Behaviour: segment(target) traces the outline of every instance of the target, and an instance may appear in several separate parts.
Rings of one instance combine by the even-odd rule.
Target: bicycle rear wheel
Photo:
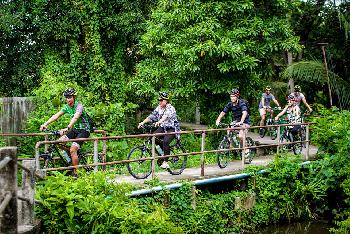
[[[277,127],[271,127],[271,125],[274,125],[274,121],[271,119],[270,118],[267,122],[267,126],[270,126],[268,127],[270,136],[272,140],[275,140],[277,137]]]
[[[92,155],[88,155],[88,154],[84,152],[80,152],[78,153],[79,163],[81,165],[94,164],[94,156]],[[93,166],[85,166],[83,167],[87,172],[92,171],[93,171],[95,167]],[[102,161],[102,159],[100,155],[98,155],[98,163],[101,163]]]
[[[152,169],[152,161],[150,160],[141,160],[145,158],[151,157],[151,154],[149,150],[143,145],[134,148],[130,150],[130,151],[127,158],[129,160],[136,160],[138,161],[130,162],[127,164],[127,168],[129,172],[134,178],[139,179],[144,179],[148,177],[151,173]]]
[[[187,162],[187,156],[177,156],[173,157],[169,157],[168,163],[170,168],[167,169],[170,174],[175,175],[179,175],[182,173],[186,166]],[[171,154],[175,155],[176,154],[181,154],[186,153],[184,147],[179,144],[173,144],[175,145],[171,145],[170,148]]]
[[[254,148],[252,149],[246,149],[245,156],[245,162],[246,164],[250,164],[254,157],[255,157],[256,153],[256,149]],[[246,146],[249,147],[254,146],[255,144],[255,143],[251,137],[246,137]]]

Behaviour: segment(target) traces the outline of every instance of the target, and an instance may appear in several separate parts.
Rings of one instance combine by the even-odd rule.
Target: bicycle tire
[[[288,136],[287,138],[286,132],[283,132],[283,133],[280,138],[279,143],[285,143],[290,142],[290,140]],[[280,145],[280,152],[288,152],[290,148],[290,144],[285,144],[287,145]],[[285,131],[288,131],[287,128]]]
[[[274,125],[274,121],[271,119],[268,120],[266,125],[269,126],[268,129],[271,139],[274,140],[277,138],[277,127],[271,127],[271,125]]]
[[[302,147],[303,149],[302,143],[293,143],[292,146],[292,150],[295,155],[298,155],[302,153]],[[300,141],[298,137],[297,136],[294,140],[292,134],[290,134],[290,137],[292,142],[296,141]]]
[[[260,137],[263,138],[265,137],[266,133],[266,129],[264,128],[259,128],[258,131]]]
[[[87,156],[87,153],[83,152],[79,152],[78,155],[79,160],[79,164],[82,165],[92,164],[94,163],[94,159],[93,156]],[[84,166],[85,171],[89,172],[94,170],[95,166]],[[102,162],[102,159],[100,155],[98,155],[98,163]]]
[[[225,151],[221,152],[218,152],[217,155],[217,161],[218,165],[220,168],[224,168],[227,167],[230,155],[230,151]],[[223,140],[220,143],[218,149],[219,150],[229,149],[230,147],[230,142],[226,136],[225,136]]]
[[[246,164],[250,164],[255,156],[256,154],[256,150],[255,148],[253,149],[246,149],[245,156],[244,154],[245,159],[246,160],[244,160]],[[251,137],[246,137],[246,146],[249,147],[254,146],[255,144],[255,143]]]
[[[40,169],[54,168],[55,166],[55,165],[52,155],[48,153],[43,153],[45,154],[41,154],[39,155],[40,165]]]
[[[173,175],[180,175],[186,167],[187,161],[187,156],[177,156],[173,157],[169,157],[168,162],[169,165],[168,172]],[[179,154],[186,153],[186,152],[183,146],[178,144],[175,144],[170,146],[170,151],[172,155]]]
[[[131,162],[127,163],[127,168],[129,172],[134,178],[139,179],[144,179],[148,177],[151,173],[152,171],[152,161],[150,160],[138,160],[140,161]],[[132,148],[130,151],[127,158],[129,160],[143,159],[144,158],[151,157],[151,154],[149,150],[143,145]]]

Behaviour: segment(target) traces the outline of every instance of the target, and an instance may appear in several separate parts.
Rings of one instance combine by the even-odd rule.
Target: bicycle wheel
[[[127,158],[129,160],[139,160],[134,162],[130,162],[127,164],[127,168],[129,172],[134,178],[139,179],[144,179],[148,177],[151,173],[152,169],[152,161],[150,160],[141,160],[148,157],[151,157],[151,154],[149,150],[143,145],[134,148],[130,150],[130,151]]]
[[[281,136],[279,142],[279,143],[283,144],[282,143],[286,143],[291,142],[289,137],[288,137],[286,132],[284,132]],[[280,145],[279,151],[282,152],[288,152],[290,148],[290,144],[284,144],[285,145]],[[285,131],[287,131],[286,129]]]
[[[259,130],[259,135],[262,139],[264,137],[266,133],[266,129],[264,128],[259,128],[258,132]]]
[[[217,162],[219,167],[221,168],[225,168],[228,164],[229,159],[230,155],[230,151],[224,151],[222,152],[218,152],[217,155]],[[218,149],[219,150],[229,149],[230,147],[230,143],[226,135],[220,143]]]
[[[94,164],[94,156],[92,155],[88,155],[87,153],[83,152],[78,152],[79,164],[81,165]],[[93,166],[84,166],[85,171],[90,172],[88,171],[93,171],[95,167]],[[98,155],[98,163],[101,163],[102,161],[102,159],[100,155]]]
[[[187,156],[174,156],[176,157],[171,157],[168,159],[169,167],[171,167],[167,169],[170,174],[174,175],[178,175],[182,173],[186,166],[187,162]],[[171,145],[170,148],[171,154],[179,154],[186,153],[184,147],[179,144],[173,144],[175,145]]]
[[[294,154],[297,155],[302,153],[302,147],[303,149],[302,143],[295,143],[293,144],[292,145],[292,149]],[[292,142],[296,141],[300,141],[299,137],[297,135],[294,140],[292,134],[290,134],[291,140]]]
[[[250,164],[254,157],[255,157],[256,153],[256,149],[255,148],[253,149],[246,149],[245,156],[245,162],[246,164]],[[254,146],[255,144],[255,143],[252,138],[248,137],[246,137],[246,146],[249,147]]]
[[[271,119],[270,118],[267,122],[267,126],[269,126],[268,129],[271,139],[274,140],[277,138],[277,127],[271,127],[271,125],[274,125],[274,121]]]
[[[52,155],[48,153],[43,153],[45,154],[41,154],[39,155],[40,165],[40,169],[54,168],[55,166],[54,161]]]

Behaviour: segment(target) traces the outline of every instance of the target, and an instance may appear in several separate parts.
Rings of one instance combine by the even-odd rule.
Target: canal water
[[[255,234],[330,234],[329,228],[330,230],[331,226],[326,223],[320,222],[303,222],[299,223],[274,225],[269,225],[269,226],[253,232]]]

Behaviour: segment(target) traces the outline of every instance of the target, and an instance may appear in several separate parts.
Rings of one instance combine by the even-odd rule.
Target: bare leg
[[[73,173],[76,174],[77,174],[77,165],[79,165],[79,161],[77,153],[79,149],[76,145],[72,145],[70,148],[70,153],[72,160],[72,164],[75,168],[73,169]]]

